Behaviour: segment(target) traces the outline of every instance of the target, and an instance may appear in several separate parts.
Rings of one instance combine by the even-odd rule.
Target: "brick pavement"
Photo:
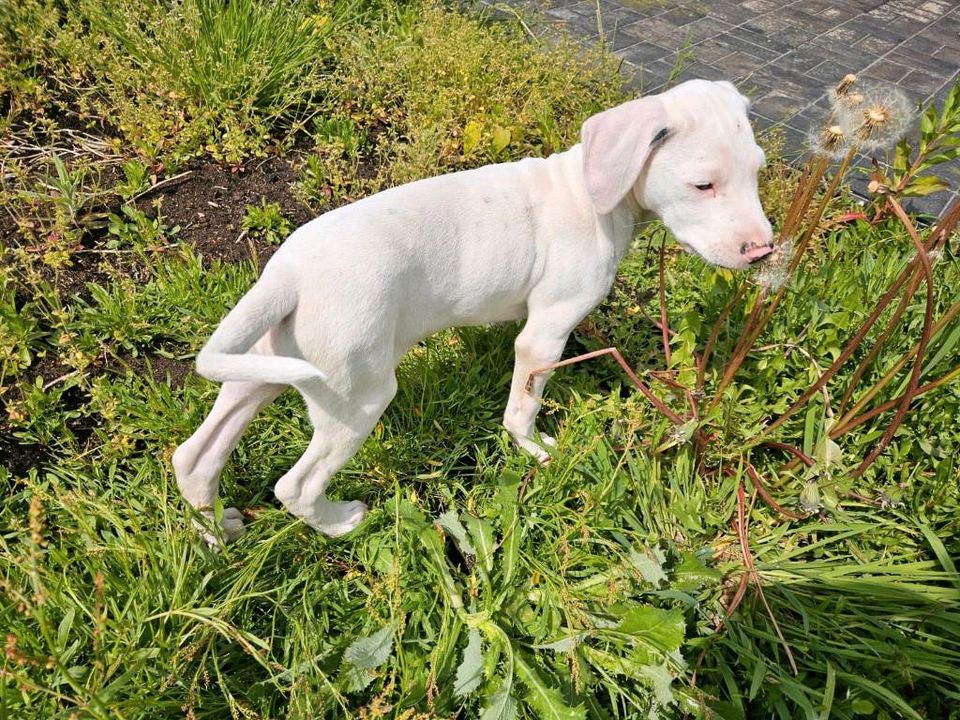
[[[758,127],[777,125],[785,129],[787,154],[804,153],[806,133],[823,117],[824,89],[849,72],[899,85],[914,102],[943,99],[960,74],[960,0],[506,0],[510,5],[538,8],[548,22],[556,22],[588,43],[604,42],[624,63],[632,87],[641,92],[655,92],[667,82],[696,77],[733,80],[753,101],[752,110]],[[956,193],[955,189],[912,202],[914,210],[936,215]],[[955,188],[960,177],[960,163],[954,163],[951,183]]]

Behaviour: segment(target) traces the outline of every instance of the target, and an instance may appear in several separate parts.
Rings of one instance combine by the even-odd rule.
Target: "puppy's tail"
[[[252,354],[247,352],[268,330],[276,325],[296,308],[298,298],[295,285],[268,267],[262,277],[225,317],[196,358],[197,373],[215,382],[242,381],[292,385],[309,380],[326,379],[322,372],[306,360],[294,357]]]

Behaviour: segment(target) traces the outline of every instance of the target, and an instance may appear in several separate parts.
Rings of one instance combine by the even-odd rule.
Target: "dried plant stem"
[[[747,463],[745,467],[748,476],[757,492],[773,509],[789,519],[797,520],[801,520],[804,516],[797,514],[785,509],[778,503],[773,498],[763,483],[758,473],[751,463]]]
[[[659,257],[659,297],[660,319],[663,346],[665,358],[665,365],[669,372],[671,362],[670,344],[669,342],[670,334],[667,320],[664,277],[665,275],[665,248],[666,240],[665,236],[660,246]]]
[[[842,424],[859,413],[877,394],[893,380],[906,363],[916,355],[919,346],[915,345],[912,349],[899,358],[871,388],[845,413],[841,417],[837,424]],[[960,315],[960,301],[949,308],[934,325],[931,334],[931,340],[937,337],[947,325]]]
[[[931,335],[933,323],[933,308],[935,302],[932,269],[930,259],[914,225],[898,201],[890,195],[886,200],[909,233],[917,252],[917,257],[922,265],[924,278],[926,285],[926,303],[922,330],[907,390],[904,394],[893,419],[879,442],[855,470],[851,473],[853,477],[859,477],[864,473],[891,441],[897,429],[903,421],[919,385],[922,364]]]
[[[679,425],[687,421],[672,410],[658,397],[649,388],[636,374],[627,363],[617,348],[613,347],[603,349],[584,354],[548,365],[534,370],[529,374],[526,384],[528,389],[532,387],[534,377],[558,368],[606,355],[612,356],[622,368],[632,382],[651,403],[658,410],[672,422]]]
[[[914,273],[897,307],[888,321],[885,328],[867,355],[856,368],[838,407],[837,413],[843,413],[844,409],[852,396],[864,374],[876,358],[903,314],[919,284],[921,277],[921,273]],[[904,362],[907,358],[901,358]]]
[[[795,460],[802,463],[808,467],[813,467],[815,463],[813,459],[797,448],[786,443],[771,440],[760,443],[761,446],[770,447],[782,450],[794,456]],[[791,463],[791,466],[795,466],[795,463]]]
[[[781,231],[781,238],[789,238],[796,234],[810,205],[815,189],[829,166],[829,161],[826,157],[815,155],[810,158],[805,166],[797,185],[798,189],[785,216]]]
[[[760,579],[750,550],[744,487],[741,479],[738,483],[737,492],[737,532],[746,569],[745,573],[752,579],[776,634],[783,646],[792,671],[795,677],[799,672],[791,650],[765,597]]]
[[[875,417],[896,407],[904,401],[905,393],[874,408],[859,416],[848,419],[843,419],[830,431],[829,436],[833,439],[867,422]],[[947,384],[960,377],[960,366],[956,366],[939,378],[917,388],[911,397],[914,399],[932,390]]]
[[[747,285],[742,282],[737,291],[731,298],[721,311],[713,325],[702,356],[701,360],[698,365],[697,382],[697,391],[702,390],[704,384],[706,368],[714,348],[723,324],[733,309],[743,297],[747,290]]]
[[[856,147],[852,147],[841,163],[813,213],[809,215],[808,210],[814,192],[829,164],[829,159],[818,157],[811,174],[802,185],[795,199],[800,198],[803,203],[802,209],[794,210],[795,203],[791,205],[782,233],[783,238],[793,236],[795,229],[792,224],[806,218],[806,228],[796,248],[786,273],[788,278],[796,271],[828,204],[856,153]],[[784,283],[767,306],[764,315],[759,315],[766,293],[762,288],[753,310],[745,323],[744,330],[717,388],[711,407],[715,406],[720,400],[723,392],[732,381],[756,340],[769,322],[786,292],[788,284]]]

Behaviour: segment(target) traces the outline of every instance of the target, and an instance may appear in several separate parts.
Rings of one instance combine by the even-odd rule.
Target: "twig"
[[[75,369],[50,381],[46,383],[42,386],[42,390],[45,391],[57,384],[79,373],[79,370]]]
[[[131,199],[131,203],[163,187],[184,179],[193,173],[192,169],[183,172],[165,179],[155,184],[143,191],[135,195]]]
[[[778,441],[768,440],[760,443],[761,446],[767,447],[771,447],[782,450],[794,456],[799,461],[808,467],[814,466],[815,462],[812,458],[794,446]]]
[[[661,243],[659,254],[659,297],[660,319],[662,338],[665,360],[665,367],[669,370],[671,364],[670,337],[667,318],[665,292],[665,248],[666,238],[664,237]]]
[[[887,201],[908,232],[915,246],[918,258],[922,265],[926,288],[926,303],[923,326],[912,371],[907,389],[893,419],[879,442],[857,468],[852,471],[851,476],[855,478],[860,477],[886,447],[903,421],[918,387],[923,361],[933,325],[933,308],[935,300],[933,283],[932,266],[928,255],[914,225],[897,200],[889,195]]]
[[[838,424],[830,431],[829,436],[833,439],[861,425],[879,415],[897,406],[904,400],[906,393],[880,405],[861,415]],[[938,379],[917,388],[911,399],[915,399],[929,391],[948,383],[960,377],[960,366],[956,366]]]
[[[532,393],[534,377],[558,368],[606,355],[612,356],[622,368],[634,384],[647,399],[665,416],[677,425],[683,424],[686,420],[677,414],[664,404],[635,373],[626,362],[617,348],[609,347],[557,362],[531,371],[525,384],[525,390]]]
[[[797,514],[784,508],[774,500],[764,485],[758,473],[751,463],[745,465],[747,474],[759,495],[775,510],[786,517],[793,520],[802,520],[805,516]]]
[[[798,669],[791,650],[767,601],[764,594],[761,581],[757,572],[749,545],[749,540],[745,508],[745,494],[742,481],[739,479],[737,489],[737,514],[738,534],[745,564],[748,572],[753,580],[761,600],[773,625],[774,630],[785,650],[790,665],[794,675],[798,675]]]

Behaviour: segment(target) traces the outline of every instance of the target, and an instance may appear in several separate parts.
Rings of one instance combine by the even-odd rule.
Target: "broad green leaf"
[[[921,119],[920,128],[921,135],[925,141],[928,141],[932,134],[937,124],[937,109],[935,104],[931,104]]]
[[[819,467],[823,469],[827,469],[843,460],[843,453],[841,447],[834,441],[830,437],[829,432],[835,424],[835,418],[826,418],[822,427],[822,435],[818,441],[814,455]]]
[[[641,638],[666,652],[671,652],[679,649],[683,641],[685,633],[685,620],[682,612],[678,610],[666,610],[647,605],[642,605],[630,609],[622,618],[616,631]]]
[[[855,714],[868,715],[873,716],[876,712],[876,707],[871,701],[864,698],[856,698],[851,704],[851,709]]]
[[[492,525],[488,520],[479,518],[465,513],[464,518],[472,541],[477,552],[478,561],[483,569],[488,572],[492,570],[493,564],[494,542]]]
[[[703,586],[719,581],[722,576],[718,570],[708,567],[694,551],[687,551],[682,554],[681,561],[674,570],[671,587],[679,590],[688,591],[695,590]]]
[[[493,129],[492,136],[492,144],[494,152],[498,154],[504,150],[509,144],[511,140],[511,130],[498,126]]]
[[[653,690],[656,700],[662,707],[673,703],[675,699],[671,684],[674,678],[665,664],[658,665],[646,665],[641,668],[641,677],[649,686]]]
[[[517,505],[520,482],[520,478],[516,473],[506,472],[500,478],[497,496],[501,519],[501,550],[498,562],[502,581],[504,587],[509,587],[515,573],[519,557],[521,530]]]
[[[388,625],[371,635],[355,639],[346,649],[343,657],[345,661],[356,667],[367,669],[377,667],[385,662],[391,653],[393,645],[394,628]]]
[[[376,674],[367,669],[358,667],[350,664],[347,664],[342,667],[338,680],[344,691],[349,693],[362,691],[371,683],[376,676]]]
[[[58,646],[62,649],[66,647],[66,646],[75,616],[75,608],[71,607],[66,613],[62,619],[58,627],[57,640]]]
[[[451,510],[439,516],[437,522],[441,528],[453,537],[459,550],[466,556],[476,557],[477,553],[467,536],[467,532],[455,511]]]
[[[482,125],[476,121],[472,120],[464,126],[462,143],[463,147],[463,153],[468,156],[479,144],[482,132]]]
[[[585,631],[575,634],[569,635],[558,640],[544,644],[531,646],[535,649],[540,650],[550,650],[558,652],[567,652],[576,648],[588,635]],[[568,632],[570,630],[564,629]]]
[[[644,547],[640,550],[632,549],[629,554],[629,559],[631,563],[640,573],[644,580],[651,583],[654,587],[659,587],[660,583],[667,580],[666,574],[663,570],[660,561],[649,548]]]
[[[452,608],[458,609],[463,607],[463,597],[457,584],[449,572],[448,562],[440,536],[434,527],[428,526],[420,530],[419,537],[430,561],[430,565],[439,576]]]
[[[527,664],[525,660],[518,654],[516,658],[516,666],[518,677],[528,689],[528,693],[525,697],[526,701],[531,705],[542,720],[585,720],[585,709],[582,704],[572,707],[567,704],[557,689],[547,686],[533,667]]]
[[[904,190],[902,194],[908,197],[923,197],[949,188],[949,185],[943,180],[935,176],[929,175],[914,178]]]
[[[471,628],[468,634],[468,642],[464,650],[462,660],[457,669],[454,687],[454,691],[457,696],[465,696],[470,694],[480,685],[483,675],[482,640],[480,632],[475,628]]]
[[[510,692],[512,683],[505,680],[496,691],[489,696],[487,705],[484,708],[480,716],[480,720],[513,720],[516,716],[516,706]]]
[[[910,146],[906,138],[904,138],[897,144],[892,167],[899,177],[900,177],[908,170],[909,166]]]

